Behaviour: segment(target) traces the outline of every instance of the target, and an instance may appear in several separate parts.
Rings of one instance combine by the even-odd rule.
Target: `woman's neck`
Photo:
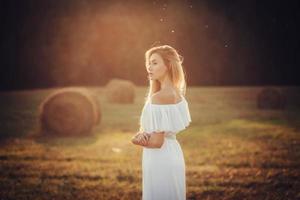
[[[166,76],[163,80],[159,80],[160,84],[160,88],[163,89],[174,88],[174,86],[172,82],[168,76]]]

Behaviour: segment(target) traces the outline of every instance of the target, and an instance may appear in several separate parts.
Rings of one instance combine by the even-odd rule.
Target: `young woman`
[[[182,65],[183,57],[179,55],[175,49],[168,45],[164,45],[150,48],[145,54],[146,68],[149,75],[150,86],[142,112],[140,119],[140,129],[138,133],[132,137],[132,143],[143,146],[142,169],[143,188],[142,195],[142,200],[186,200],[186,195],[185,161],[182,150],[180,145],[176,138],[176,134],[186,128],[191,121],[188,103],[185,98],[185,93],[186,87],[185,76]]]

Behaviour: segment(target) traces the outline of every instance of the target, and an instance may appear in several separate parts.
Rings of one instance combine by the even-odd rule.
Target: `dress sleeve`
[[[187,102],[183,102],[182,104],[178,105],[165,105],[149,104],[143,108],[142,114],[140,120],[140,130],[147,132],[151,134],[158,132],[164,132],[168,134],[176,134],[181,131],[185,129],[190,124],[191,120],[188,104]]]

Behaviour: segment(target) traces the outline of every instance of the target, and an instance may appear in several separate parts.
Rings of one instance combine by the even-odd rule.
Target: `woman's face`
[[[149,79],[154,80],[163,80],[163,79],[167,74],[167,68],[164,63],[162,57],[157,53],[153,53],[150,57],[149,62],[150,62],[148,67],[147,70]]]

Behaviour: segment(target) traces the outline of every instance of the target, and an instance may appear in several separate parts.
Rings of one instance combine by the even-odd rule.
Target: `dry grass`
[[[141,148],[130,143],[130,138],[138,128],[138,120],[143,104],[143,98],[147,88],[141,87],[137,89],[137,103],[120,105],[107,102],[102,98],[105,88],[90,88],[97,93],[103,112],[102,124],[95,127],[93,136],[78,138],[42,138],[28,137],[35,132],[37,113],[36,109],[40,101],[53,90],[28,91],[1,94],[1,118],[0,181],[0,189],[1,199],[135,199],[141,199],[142,180],[141,173]],[[253,87],[245,88],[211,88],[195,87],[188,90],[187,98],[189,102],[192,119],[192,125],[177,136],[185,155],[187,182],[187,199],[299,199],[300,177],[300,125],[300,111],[293,105],[288,105],[287,110],[271,111],[256,109],[256,95],[260,88]]]

